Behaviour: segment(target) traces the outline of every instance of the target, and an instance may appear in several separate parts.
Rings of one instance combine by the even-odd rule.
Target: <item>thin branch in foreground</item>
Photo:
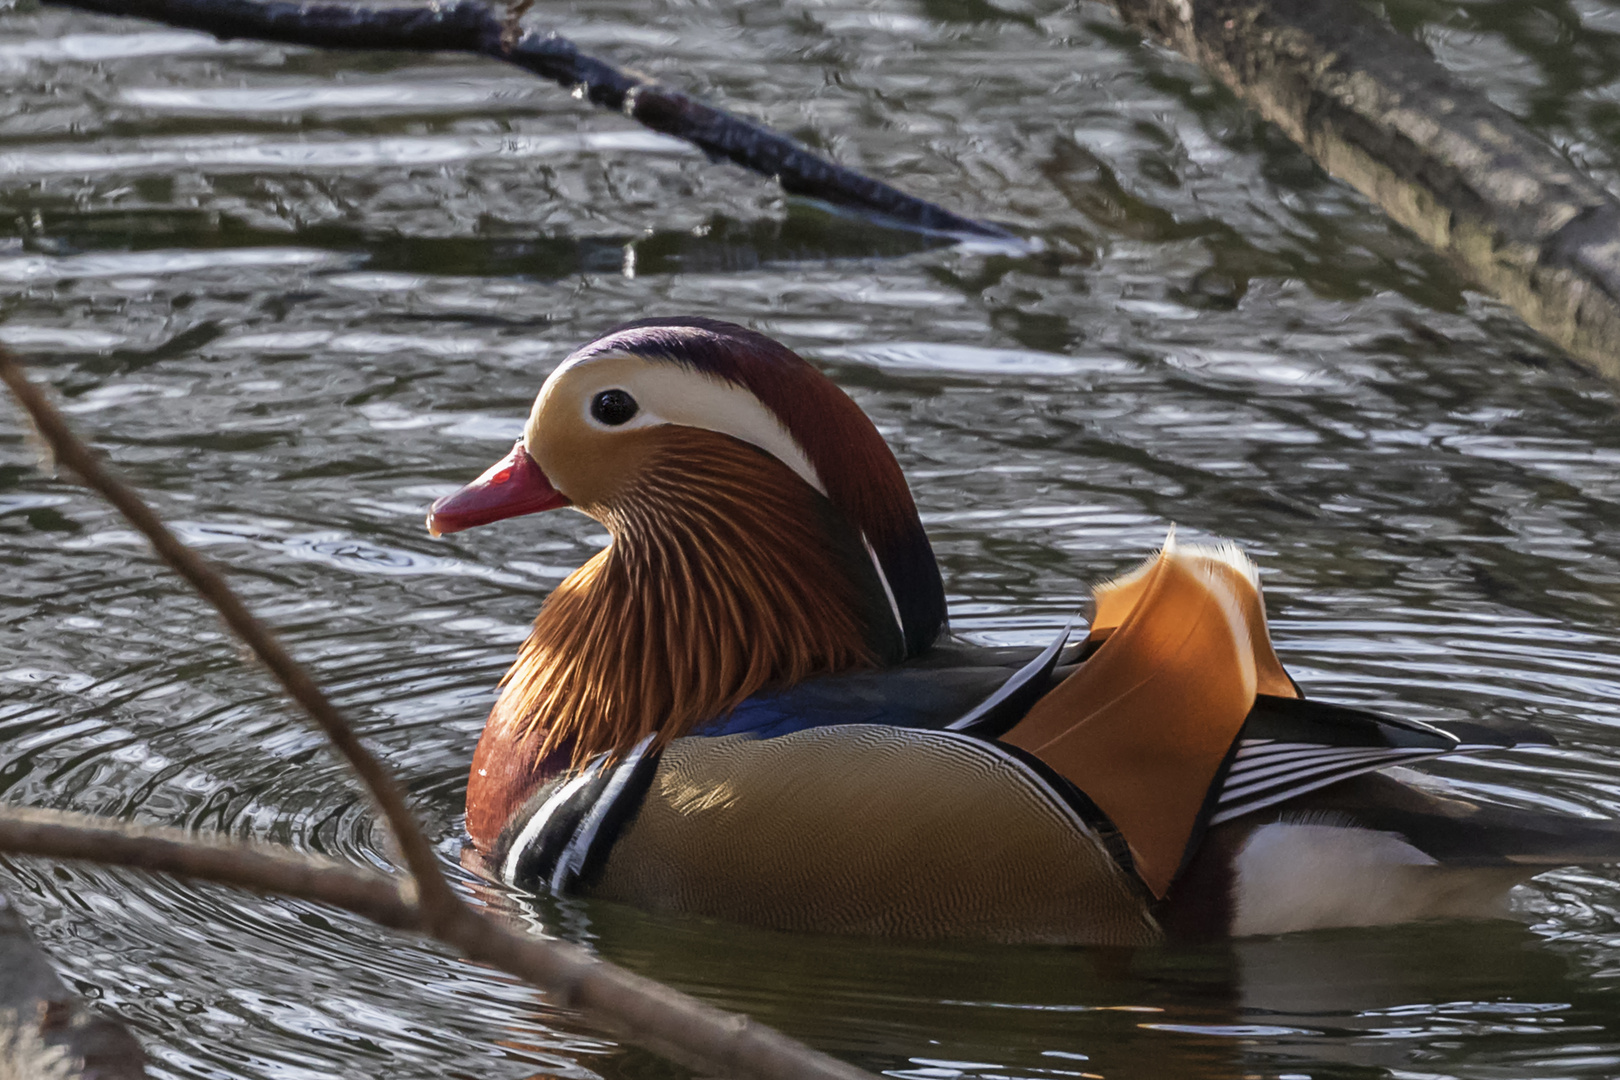
[[[421,910],[397,878],[271,845],[253,845],[202,837],[175,829],[141,826],[106,818],[47,809],[0,807],[0,852],[125,867],[322,903],[353,912],[381,925],[401,930],[423,930]]]
[[[8,352],[0,349],[0,378],[31,417],[36,431],[50,447],[58,464],[67,468],[115,507],[152,545],[158,555],[216,609],[227,624],[311,718],[358,775],[388,823],[413,878],[429,922],[453,922],[464,908],[441,872],[432,847],[408,807],[400,786],[366,747],[309,674],[291,656],[276,636],[249,611],[210,563],[181,542],[133,490],[115,478],[96,455],[76,437],[42,390],[30,382]]]
[[[322,48],[467,52],[506,61],[577,92],[596,105],[624,114],[653,130],[694,144],[712,158],[724,159],[779,182],[785,191],[880,217],[912,229],[949,236],[1020,243],[1012,233],[999,225],[963,216],[837,164],[764,125],[703,102],[640,73],[580,52],[573,43],[555,34],[531,30],[516,34],[506,6],[489,0],[452,0],[430,4],[352,2],[339,0],[43,0],[49,4],[116,16],[136,17],[209,33],[223,40],[246,38]]]
[[[480,932],[453,940],[428,928],[419,906],[388,876],[273,846],[201,839],[178,830],[141,826],[80,814],[33,808],[0,808],[0,853],[39,856],[131,868],[321,903],[346,910],[391,928],[421,932],[549,992],[553,1005],[577,1010],[606,1030],[674,1059],[712,1073],[789,1080],[878,1080],[869,1074],[808,1049],[742,1016],[724,1013],[654,981],[629,973],[571,944],[514,933],[479,915]]]
[[[240,601],[216,570],[174,536],[145,501],[108,471],[5,349],[0,346],[0,378],[26,410],[60,462],[110,502],[151,541],[158,554],[207,599],[321,727],[360,774],[394,830],[415,881],[394,883],[381,878],[347,880],[335,866],[291,865],[263,849],[248,849],[258,861],[235,859],[228,845],[198,845],[202,852],[185,852],[176,834],[159,834],[142,841],[138,831],[99,821],[96,836],[85,836],[83,821],[6,813],[17,850],[136,865],[123,859],[151,858],[153,869],[273,891],[281,886],[333,890],[320,898],[391,926],[417,929],[473,959],[526,980],[601,1029],[694,1069],[755,1080],[875,1080],[870,1074],[807,1047],[745,1017],[720,1010],[598,958],[577,945],[512,931],[470,908],[452,890],[392,776],[364,746],[307,673]]]

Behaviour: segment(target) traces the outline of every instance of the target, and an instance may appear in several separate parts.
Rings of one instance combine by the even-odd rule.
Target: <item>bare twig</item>
[[[549,992],[555,1005],[578,1010],[599,1026],[672,1058],[718,1074],[794,1080],[877,1080],[869,1074],[810,1050],[747,1018],[714,1009],[661,984],[623,970],[571,944],[513,932],[476,914],[461,933],[448,936],[430,931],[419,908],[389,877],[273,847],[201,840],[176,830],[153,828],[58,811],[8,808],[0,811],[0,852],[76,860],[159,872],[332,905],[393,928],[427,933],[472,959],[487,963]]]
[[[289,694],[317,724],[358,775],[388,823],[413,878],[430,925],[449,924],[467,911],[445,880],[432,847],[408,807],[397,783],[365,746],[309,674],[292,657],[276,637],[246,607],[207,561],[178,540],[147,504],[130,488],[113,477],[94,453],[74,435],[47,396],[29,380],[7,352],[0,350],[0,378],[31,416],[36,429],[54,453],[57,463],[71,470],[112,505],[149,540],[158,554],[219,612],[228,626],[253,652]]]
[[[39,808],[0,808],[0,852],[86,861],[145,870],[319,902],[347,910],[394,929],[422,930],[421,909],[393,877],[272,846],[250,845],[204,838],[178,830],[143,826],[85,815]]]
[[[202,558],[179,541],[135,492],[111,475],[4,348],[0,346],[0,378],[26,410],[60,462],[110,502],[151,541],[158,554],[208,600],[321,727],[360,774],[394,830],[416,883],[414,890],[371,875],[346,879],[347,871],[284,854],[213,844],[189,852],[174,834],[155,834],[98,821],[88,836],[82,820],[6,815],[12,824],[0,832],[0,850],[9,836],[21,851],[134,865],[334,903],[390,926],[417,929],[477,960],[529,981],[598,1026],[674,1060],[709,1072],[768,1080],[873,1080],[868,1074],[737,1015],[724,1012],[602,960],[571,944],[512,932],[466,906],[441,874],[431,847],[405,803],[397,783],[363,745],[314,682]]]
[[[712,158],[722,158],[778,181],[787,192],[891,219],[897,225],[950,236],[1015,241],[1013,234],[1000,226],[958,214],[832,162],[763,125],[702,102],[646,76],[580,52],[573,43],[557,35],[531,30],[514,34],[508,12],[494,0],[452,0],[431,4],[361,2],[357,0],[44,0],[49,3],[110,15],[140,17],[229,39],[248,38],[325,48],[467,52],[504,60],[582,94],[593,103],[621,113],[656,131],[693,143]]]

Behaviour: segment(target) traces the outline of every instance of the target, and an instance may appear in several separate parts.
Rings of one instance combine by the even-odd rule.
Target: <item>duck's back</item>
[[[1122,848],[1084,797],[1013,750],[967,734],[850,723],[764,739],[739,736],[678,738],[655,759],[633,756],[536,796],[528,826],[503,837],[503,875],[520,885],[570,887],[575,893],[788,930],[928,938],[961,937],[1002,941],[1124,945],[1153,942],[1162,936]]]

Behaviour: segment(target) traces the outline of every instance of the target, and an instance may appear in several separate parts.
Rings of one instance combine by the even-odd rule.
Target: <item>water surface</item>
[[[942,559],[956,630],[986,643],[1045,641],[1096,580],[1132,566],[1176,523],[1184,536],[1237,540],[1262,564],[1279,651],[1309,693],[1417,717],[1537,722],[1562,746],[1445,766],[1458,785],[1511,803],[1620,816],[1620,440],[1615,389],[1573,366],[1183,62],[1143,45],[1099,8],[1031,0],[911,0],[717,4],[599,0],[547,7],[559,30],[967,213],[1006,221],[1042,242],[1038,254],[945,248],[811,206],[515,71],[458,57],[318,54],[35,8],[0,9],[0,335],[55,387],[74,420],[286,637],[407,783],[459,885],[481,900],[871,1069],[912,1080],[1125,1077],[1607,1077],[1620,1073],[1620,889],[1613,871],[1551,873],[1523,891],[1518,921],[1287,936],[1218,947],[1127,952],[878,943],[780,935],[577,902],[524,905],[477,884],[457,866],[464,773],[494,685],[544,594],[604,540],[585,518],[559,514],[434,541],[421,528],[423,507],[504,452],[547,370],[576,345],[641,314],[705,313],[761,327],[818,362],[874,416],[905,466]],[[16,414],[0,412],[0,775],[3,799],[255,838],[384,866],[387,850],[347,774],[206,613],[102,505],[38,471]],[[0,877],[74,985],[140,1033],[160,1078],[679,1077],[680,1070],[596,1036],[534,992],[442,952],[309,905],[106,870],[14,860]],[[1620,137],[1620,7],[1591,1],[1401,2],[1386,5],[1393,20],[1610,181]]]

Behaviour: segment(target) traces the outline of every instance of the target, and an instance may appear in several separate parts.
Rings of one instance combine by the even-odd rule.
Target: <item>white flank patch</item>
[[[1509,888],[1527,874],[1496,868],[1445,867],[1394,833],[1331,824],[1276,822],[1254,831],[1235,859],[1233,936],[1265,935],[1312,929],[1385,925],[1435,917],[1488,917],[1500,914]]]

